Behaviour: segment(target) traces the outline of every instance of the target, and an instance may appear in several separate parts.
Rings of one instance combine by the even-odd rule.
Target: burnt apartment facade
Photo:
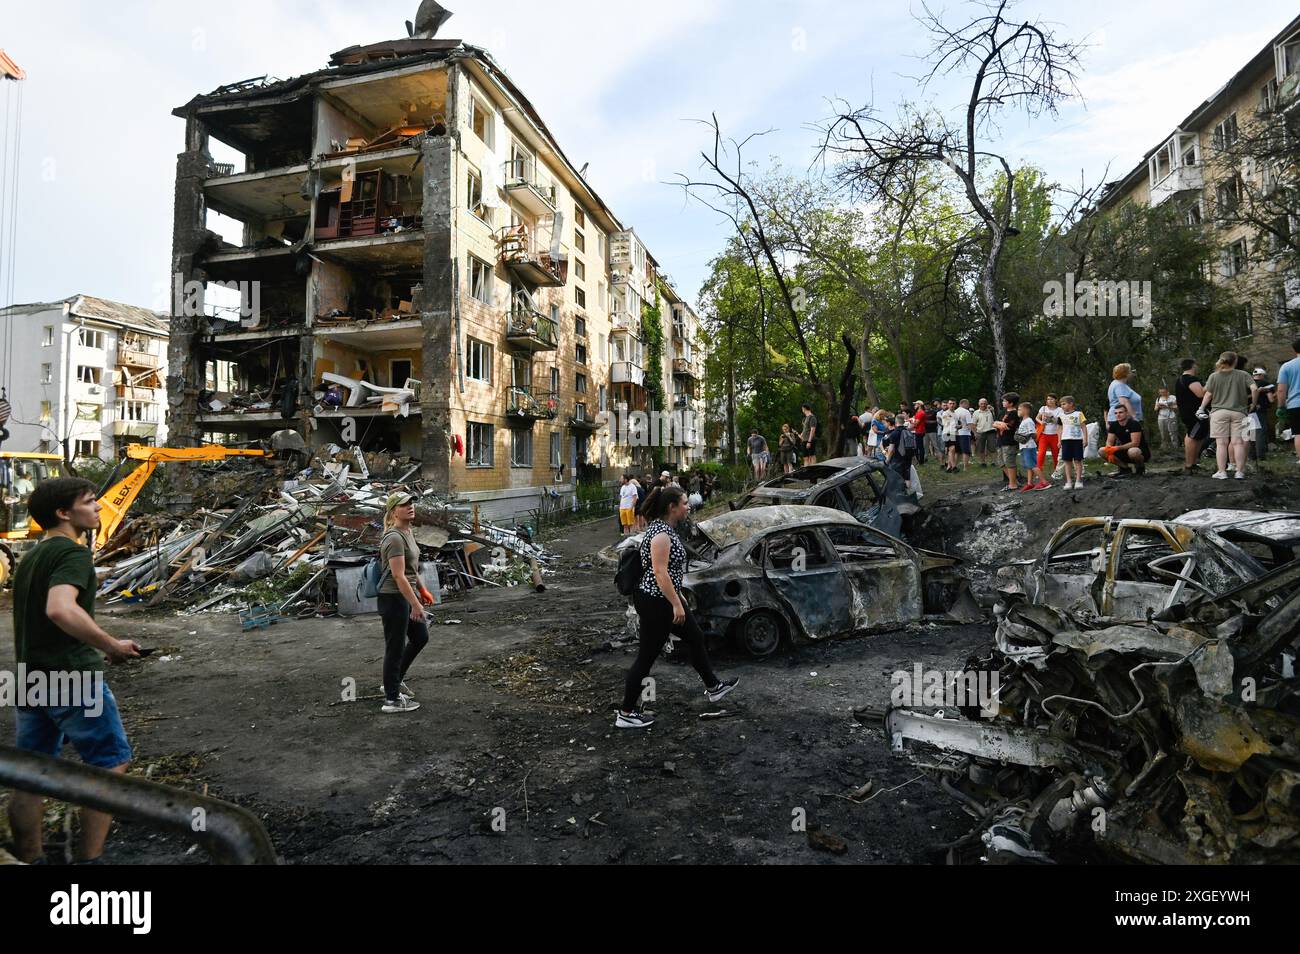
[[[625,468],[666,460],[680,467],[705,458],[698,320],[631,229],[624,227],[565,156],[529,102],[483,48],[432,36],[445,14],[402,39],[341,50],[322,71],[283,81],[264,78],[223,87],[174,110],[186,123],[186,146],[177,163],[172,271],[174,288],[168,378],[168,422],[173,444],[264,439],[277,429],[295,428],[313,448],[333,444],[418,458],[428,483],[503,516],[530,509],[545,487],[568,494],[578,481],[610,480]],[[670,448],[629,446],[618,434],[618,413],[684,411]],[[242,242],[229,243],[208,228],[209,210],[242,223]],[[239,296],[239,306],[223,313],[206,306],[217,283]],[[213,138],[240,152],[244,166],[216,164],[208,147]],[[663,342],[654,362],[644,355],[643,337]],[[662,335],[645,334],[647,315],[662,323]]]

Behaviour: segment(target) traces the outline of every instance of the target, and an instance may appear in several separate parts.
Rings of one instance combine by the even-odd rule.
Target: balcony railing
[[[534,286],[556,287],[564,285],[567,280],[568,258],[553,260],[549,251],[537,248],[536,234],[524,223],[497,230],[496,240],[503,265],[523,281]]]
[[[683,393],[675,393],[673,396],[673,405],[674,409],[682,410],[689,408],[693,399],[691,395]]]
[[[509,312],[507,328],[507,341],[511,344],[526,348],[532,352],[554,350],[558,344],[558,334],[555,322],[548,317],[528,308],[517,305]]]
[[[536,214],[553,214],[556,208],[556,188],[538,170],[536,160],[529,158],[510,159],[503,163],[503,172],[505,188],[519,199],[524,206]]]
[[[626,332],[636,335],[640,331],[639,322],[629,311],[616,310],[611,315],[611,322],[612,330],[616,332]]]
[[[118,364],[128,366],[144,368],[156,368],[160,366],[161,357],[140,350],[118,347]]]
[[[549,391],[535,391],[529,386],[511,386],[507,393],[507,413],[508,421],[522,421],[530,423],[537,420],[552,420],[557,416],[558,406],[556,393]]]
[[[693,359],[678,357],[673,359],[672,368],[674,374],[684,375],[694,377],[698,376]]]
[[[627,361],[616,361],[611,364],[611,382],[615,384],[626,383],[644,387],[644,369],[638,364]]]
[[[598,426],[597,422],[588,405],[584,402],[575,402],[569,420],[570,427],[585,429],[594,429]]]

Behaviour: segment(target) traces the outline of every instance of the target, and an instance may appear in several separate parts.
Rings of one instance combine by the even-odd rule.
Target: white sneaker
[[[1074,489],[1082,489],[1083,485],[1082,479],[1080,478],[1075,481],[1074,485]]]
[[[385,702],[382,707],[382,713],[397,713],[410,712],[419,709],[421,704],[414,700],[403,696],[396,702]]]
[[[1051,480],[1060,480],[1063,478],[1064,474],[1062,469],[1058,468],[1059,469],[1054,470],[1051,476]]]
[[[1229,478],[1226,471],[1217,471],[1212,475],[1212,479],[1216,479],[1220,480]]]
[[[1242,480],[1246,478],[1246,475],[1244,471],[1237,471],[1235,474],[1235,479]]]
[[[1070,490],[1074,489],[1074,485],[1071,481],[1067,481],[1061,486],[1066,490]]]

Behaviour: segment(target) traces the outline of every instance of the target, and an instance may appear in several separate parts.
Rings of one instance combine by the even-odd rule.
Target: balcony
[[[506,338],[509,345],[534,353],[556,349],[558,345],[558,336],[555,324],[551,319],[533,310],[516,305],[509,313]]]
[[[114,437],[121,437],[126,436],[138,438],[156,437],[159,425],[155,422],[128,420],[114,420],[112,424],[112,433]]]
[[[136,386],[125,384],[117,384],[115,388],[116,399],[123,400],[139,401],[156,404],[165,398],[165,392],[162,388],[142,386]]]
[[[581,402],[576,402],[573,407],[573,411],[568,420],[570,429],[589,430],[595,431],[599,426],[587,405]]]
[[[503,163],[504,188],[524,209],[536,216],[553,215],[556,211],[555,187],[540,174],[535,158],[516,158]]]
[[[511,426],[530,426],[537,420],[553,420],[557,415],[558,404],[555,392],[547,391],[535,391],[529,386],[511,386],[507,394],[507,424]]]
[[[553,260],[549,251],[537,249],[536,234],[525,223],[497,230],[496,239],[502,264],[522,282],[535,287],[558,287],[566,284],[568,263],[567,258]]]
[[[637,336],[640,330],[639,322],[629,311],[614,311],[611,315],[611,321],[612,331],[619,333],[627,333]]]
[[[687,329],[684,322],[678,321],[672,321],[672,339],[679,341],[688,341]]]
[[[156,368],[160,367],[161,360],[159,356],[144,351],[118,346],[118,365],[123,366],[141,368]]]
[[[1191,192],[1198,192],[1204,187],[1204,176],[1199,149],[1199,137],[1194,133],[1177,132],[1148,159],[1150,189],[1150,205],[1154,207],[1171,198]]]
[[[693,398],[690,394],[682,393],[675,393],[673,396],[673,408],[676,410],[684,410],[690,408]]]
[[[611,364],[611,383],[616,384],[632,384],[637,386],[644,387],[644,370],[640,365],[629,361],[616,361]]]

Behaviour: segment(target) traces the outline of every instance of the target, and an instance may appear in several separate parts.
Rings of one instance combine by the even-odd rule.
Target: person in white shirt
[[[1177,399],[1170,394],[1168,387],[1160,387],[1155,405],[1158,411],[1158,424],[1162,447],[1167,451],[1176,453],[1181,444],[1179,436],[1177,403]]]
[[[1074,396],[1065,394],[1061,399],[1061,405],[1058,417],[1060,424],[1060,447],[1065,470],[1065,478],[1064,489],[1082,489],[1083,463],[1084,456],[1083,449],[1087,436],[1086,428],[1087,420],[1083,412],[1076,408]]]
[[[973,438],[973,417],[969,400],[962,398],[956,412],[958,422],[957,443],[957,451],[961,459],[961,469],[965,470],[968,466],[971,458]]]
[[[625,536],[634,533],[636,520],[635,509],[638,496],[636,483],[626,474],[621,477],[621,484],[619,492],[619,511],[621,535]]]

